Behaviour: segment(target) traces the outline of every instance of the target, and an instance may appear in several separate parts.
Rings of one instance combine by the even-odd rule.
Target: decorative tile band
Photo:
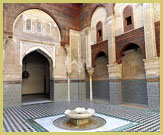
[[[69,81],[67,80],[54,80],[54,83],[67,83]],[[85,82],[87,80],[79,80],[81,79],[75,80],[71,80],[70,78],[70,82]]]
[[[3,84],[21,84],[22,81],[20,80],[13,80],[9,81],[3,81]]]
[[[121,82],[121,79],[110,79],[109,82]]]
[[[160,82],[160,77],[156,78],[147,78],[147,82]]]

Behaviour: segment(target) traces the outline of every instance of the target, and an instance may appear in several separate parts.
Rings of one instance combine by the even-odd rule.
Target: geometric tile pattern
[[[54,101],[67,101],[67,91],[68,87],[67,83],[54,83],[54,95],[53,95],[54,97]]]
[[[82,61],[85,61],[86,57],[86,36],[82,36],[81,39],[81,48],[80,46],[81,53],[81,57]]]
[[[147,82],[147,89],[148,101],[148,105],[149,109],[155,111],[159,111],[160,109],[160,82]]]
[[[147,91],[147,84],[146,79],[137,79],[133,80],[123,80],[121,81],[122,93],[122,98],[123,102],[133,103],[144,104],[148,104]]]
[[[34,119],[34,118],[50,116],[63,113],[66,109],[73,109],[77,107],[93,108],[96,112],[100,112],[104,114],[116,117],[121,119],[125,119],[139,123],[140,124],[130,127],[132,128],[123,129],[122,132],[160,132],[160,113],[150,111],[131,108],[114,105],[108,104],[103,104],[94,102],[80,101],[77,101],[73,102],[59,102],[40,104],[22,106],[22,107],[5,108],[3,114],[3,128],[4,132],[37,132],[35,129],[28,124],[27,119]]]
[[[111,82],[110,80],[109,84],[110,92],[110,103],[113,104],[120,104],[122,101],[122,95],[121,82]]]
[[[72,82],[70,79],[70,99],[71,101],[75,101],[79,99],[78,98],[82,100],[83,98],[85,101],[85,95],[86,89],[85,82],[80,82],[80,80],[76,82]],[[54,83],[54,101],[67,101],[68,93],[68,86],[67,82],[65,83]]]
[[[3,89],[3,104],[4,102],[3,106],[6,107],[20,106],[21,104],[21,84],[4,84],[3,87],[4,91]]]

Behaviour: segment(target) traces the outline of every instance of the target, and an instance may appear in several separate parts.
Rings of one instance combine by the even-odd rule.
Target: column
[[[108,65],[109,82],[110,92],[110,103],[113,104],[117,104],[115,105],[122,103],[122,96],[121,81],[121,77],[122,65],[120,64],[113,64],[115,65],[111,64],[113,65]]]
[[[67,93],[67,100],[70,101],[71,101],[70,94],[70,83],[71,69],[71,58],[70,60],[71,56],[70,51],[70,46],[66,45],[65,48],[66,57],[65,62],[66,67],[67,81],[68,81],[67,84],[68,89],[66,90],[68,90]]]
[[[143,5],[144,23],[144,29],[145,43],[146,59],[144,59],[145,71],[146,69],[147,86],[148,104],[148,108],[153,111],[159,111],[160,109],[160,58],[157,57],[157,53],[155,35],[155,29],[153,17],[153,4],[151,3],[144,3]]]
[[[121,74],[122,66],[121,64],[117,64],[116,61],[116,52],[115,35],[115,18],[114,14],[111,14],[113,15],[108,18],[107,17],[108,37],[108,48],[109,60],[108,58],[109,62],[107,63],[109,63],[108,67],[109,81],[110,97],[110,103],[113,104],[120,104],[122,102],[122,98],[121,81]]]
[[[144,31],[145,43],[146,59],[150,59],[156,57],[157,57],[156,45],[155,34],[155,29],[153,15],[153,7],[152,3],[144,3],[143,6],[144,22]]]
[[[91,68],[87,68],[89,69],[87,70],[89,74],[90,82],[90,101],[94,100],[93,99],[93,95],[92,84],[92,78],[94,70],[94,68],[90,67]]]
[[[107,24],[108,30],[108,50],[109,58],[108,61],[110,65],[111,63],[111,65],[116,63],[116,52],[115,37],[115,18],[113,14],[112,17],[111,15],[108,19],[107,17],[107,22],[108,26]]]
[[[68,96],[67,94],[68,98],[68,101],[71,101],[70,96],[70,77],[71,73],[69,72],[67,72],[68,84],[68,94],[67,92]]]

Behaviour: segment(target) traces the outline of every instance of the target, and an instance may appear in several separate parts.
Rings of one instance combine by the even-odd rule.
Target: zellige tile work
[[[160,113],[144,110],[122,107],[115,105],[103,104],[92,102],[81,101],[77,101],[75,102],[70,102],[50,103],[40,104],[30,105],[19,107],[8,108],[4,109],[3,120],[3,128],[4,132],[37,132],[27,121],[30,119],[40,118],[42,117],[53,116],[58,114],[62,114],[66,109],[73,109],[77,107],[93,108],[96,112],[100,113],[114,117],[121,119],[125,119],[131,121],[133,121],[140,124],[134,125],[136,126],[128,127],[123,129],[119,129],[118,131],[127,132],[159,132],[160,130]]]

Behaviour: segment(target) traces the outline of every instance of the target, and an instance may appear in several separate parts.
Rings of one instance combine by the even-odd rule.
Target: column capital
[[[89,29],[86,29],[84,34],[87,36],[89,33]]]
[[[67,73],[66,71],[67,77],[69,77],[71,76],[71,72],[69,70]]]
[[[88,72],[90,77],[94,76],[93,75],[94,69],[93,67],[89,67],[87,68],[87,72]]]

